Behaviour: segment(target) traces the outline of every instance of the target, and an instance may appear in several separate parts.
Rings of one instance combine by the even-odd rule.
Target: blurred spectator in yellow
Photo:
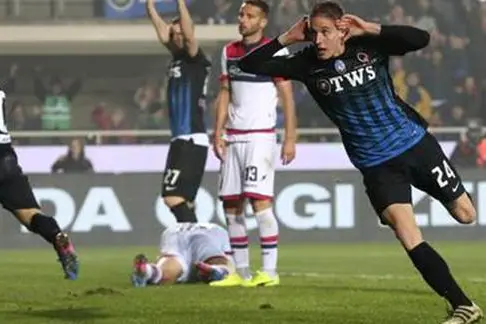
[[[406,95],[407,88],[406,81],[406,72],[404,68],[404,63],[402,58],[400,57],[393,57],[391,61],[392,78],[396,93],[398,94],[400,98],[404,99]]]
[[[430,121],[433,114],[432,105],[432,100],[430,95],[428,91],[422,86],[420,78],[418,72],[412,72],[407,75],[407,82],[403,97],[401,98],[410,103],[421,115],[425,120]]]

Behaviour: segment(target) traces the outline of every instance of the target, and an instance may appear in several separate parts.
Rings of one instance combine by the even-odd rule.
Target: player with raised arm
[[[225,278],[228,274],[233,272],[233,267],[230,256],[231,249],[227,232],[220,226],[215,224],[193,223],[179,223],[166,229],[161,235],[160,250],[160,255],[156,262],[150,263],[146,256],[142,254],[137,255],[134,260],[134,269],[131,277],[132,283],[135,287],[144,287],[148,285],[161,285],[201,281],[208,282],[214,282]]]
[[[237,64],[239,59],[251,50],[271,40],[263,36],[268,21],[269,7],[264,0],[244,0],[239,12],[239,31],[242,38],[226,45],[223,50],[221,84],[217,104],[214,145],[215,153],[221,159],[220,186],[219,196],[222,200],[236,266],[238,272],[224,280],[213,284],[215,286],[274,286],[279,284],[277,265],[278,223],[272,209],[272,201],[274,193],[274,183],[276,151],[276,136],[275,129],[279,94],[281,99],[285,121],[285,134],[280,155],[283,164],[289,164],[295,157],[296,121],[291,82],[278,77],[269,77],[241,72]],[[248,238],[244,212],[244,205],[246,198],[250,200],[259,227],[262,261],[262,271],[257,271],[255,277],[250,273]],[[289,53],[285,48],[277,55],[284,55]]]
[[[160,42],[167,47],[172,55],[172,59],[168,72],[167,100],[172,137],[162,184],[162,196],[165,203],[171,210],[178,222],[198,222],[194,210],[194,201],[203,177],[207,156],[209,141],[204,120],[206,93],[210,63],[199,46],[195,37],[194,26],[184,0],[177,0],[179,16],[168,25],[158,14],[153,0],[147,0],[146,5],[147,12],[153,24]]]
[[[54,218],[46,215],[42,212],[33,192],[27,176],[23,174],[22,169],[18,162],[17,156],[11,142],[11,138],[6,123],[6,93],[0,89],[0,105],[1,109],[0,114],[0,202],[2,206],[13,214],[19,221],[23,225],[30,231],[39,235],[54,247],[63,270],[66,279],[75,280],[78,276],[78,262],[74,247],[71,241],[66,233],[62,232],[58,224]]]
[[[334,1],[326,1],[315,5],[309,17],[303,18],[288,31],[269,43],[256,49],[240,61],[239,67],[245,72],[285,77],[303,82],[322,110],[339,128],[346,151],[351,161],[362,173],[366,190],[372,205],[383,223],[389,225],[406,251],[412,262],[428,285],[439,295],[447,300],[453,309],[452,316],[443,324],[467,324],[475,322],[483,316],[480,308],[470,300],[456,282],[446,262],[424,239],[415,219],[411,201],[411,185],[429,194],[441,202],[460,224],[469,224],[475,221],[476,211],[459,175],[443,152],[437,141],[426,129],[426,123],[413,109],[395,94],[388,68],[389,57],[415,51],[427,46],[430,38],[427,32],[408,26],[384,25],[366,21],[354,15],[345,15],[343,9]],[[295,55],[284,57],[273,57],[274,53],[291,44],[308,41],[314,43]]]

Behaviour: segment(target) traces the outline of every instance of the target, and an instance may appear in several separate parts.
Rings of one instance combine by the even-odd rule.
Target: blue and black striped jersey
[[[403,55],[408,52],[426,46],[429,39],[428,33],[412,27],[400,26],[383,26],[380,36],[362,36],[348,40],[345,51],[342,55],[326,60],[318,60],[314,46],[309,46],[302,51],[286,57],[272,57],[273,53],[283,48],[276,40],[255,50],[240,61],[240,68],[244,71],[267,75],[285,77],[303,82],[322,110],[338,128],[341,134],[342,140],[351,161],[358,169],[378,165],[399,155],[419,142],[426,133],[426,122],[416,111],[396,95],[388,69],[390,55]]]
[[[173,137],[198,133],[206,133],[206,128],[204,120],[206,94],[210,63],[200,48],[195,57],[191,57],[185,52],[181,52],[175,55],[169,66],[168,73],[167,99],[169,110],[169,115],[171,131]]]

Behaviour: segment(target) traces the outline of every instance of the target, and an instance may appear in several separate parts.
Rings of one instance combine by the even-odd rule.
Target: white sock
[[[277,247],[278,243],[278,236],[279,232],[278,223],[273,212],[272,208],[270,208],[256,213],[256,218],[258,223],[260,238],[262,262],[262,270],[271,276],[275,276],[277,267],[278,251]]]
[[[156,284],[161,280],[162,276],[162,274],[156,264],[153,264],[149,263],[148,265],[147,263],[144,279],[146,279],[148,283],[155,284]]]
[[[242,215],[238,216],[230,214],[226,214],[227,226],[230,239],[231,246],[233,251],[233,257],[237,273],[238,272],[244,279],[248,279],[252,276],[249,270],[249,255],[248,238],[245,217]]]

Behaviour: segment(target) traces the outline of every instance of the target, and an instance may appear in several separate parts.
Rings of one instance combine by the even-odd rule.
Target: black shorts
[[[428,194],[442,203],[446,208],[461,195],[466,192],[458,173],[442,150],[438,142],[431,134],[427,133],[416,145],[400,155],[379,165],[361,169],[367,194],[376,213],[381,217],[382,212],[389,206],[396,203],[407,204],[412,204],[411,185]]]
[[[12,147],[7,144],[2,144],[0,147],[0,202],[4,208],[12,212],[22,209],[40,208],[34,195],[28,179],[23,173],[21,168],[18,163],[17,157]]]
[[[192,140],[187,140],[177,139],[171,142],[167,158],[166,167],[163,177],[162,188],[162,197],[173,196],[182,197],[188,201],[192,202],[195,198],[202,181],[208,152],[208,147],[194,144]]]

